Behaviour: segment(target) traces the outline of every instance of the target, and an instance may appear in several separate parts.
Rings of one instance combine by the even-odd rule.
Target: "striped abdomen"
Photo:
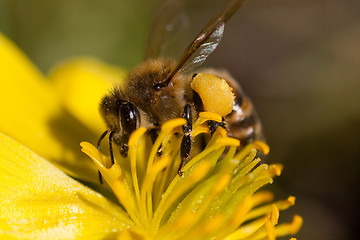
[[[241,147],[243,147],[249,143],[259,139],[263,139],[262,132],[262,128],[261,123],[258,117],[255,109],[249,98],[245,95],[238,84],[232,80],[228,81],[228,79],[226,79],[229,84],[233,89],[235,96],[234,104],[233,109],[231,113],[225,117],[227,123],[228,133],[230,137],[236,138],[240,140]]]

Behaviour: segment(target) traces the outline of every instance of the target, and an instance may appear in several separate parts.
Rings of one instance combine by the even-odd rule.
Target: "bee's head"
[[[135,105],[128,101],[123,100],[119,98],[114,94],[110,94],[103,98],[100,104],[100,111],[107,125],[109,132],[110,130],[112,140],[122,149],[124,148],[128,141],[131,133],[139,127],[140,127],[140,116],[139,111]]]

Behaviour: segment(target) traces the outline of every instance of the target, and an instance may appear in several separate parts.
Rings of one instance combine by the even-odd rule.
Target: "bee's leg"
[[[108,130],[107,130],[103,132],[99,139],[97,143],[97,148],[100,152],[100,146],[101,142],[107,134],[108,132]],[[99,170],[98,171],[99,180],[100,184],[103,184],[102,176]]]
[[[186,104],[184,108],[183,116],[181,117],[185,118],[186,122],[186,123],[182,128],[184,135],[181,142],[180,155],[180,164],[178,169],[178,173],[181,177],[183,173],[181,170],[185,163],[188,159],[190,155],[192,148],[192,138],[190,132],[191,134],[192,128],[192,117],[191,108],[190,104]]]
[[[211,135],[213,135],[215,131],[216,131],[219,126],[219,122],[213,121],[214,120],[211,120],[207,121]]]
[[[218,127],[222,127],[222,128],[226,129],[226,124],[225,119],[226,118],[222,117],[222,122],[218,122],[211,120],[207,121],[208,123],[209,129],[211,133],[211,135],[213,135],[215,131],[216,131]]]
[[[158,136],[158,134],[159,128],[153,128],[148,131],[150,135],[152,142],[153,143],[155,143],[156,139]],[[162,156],[162,143],[161,143],[157,151],[157,156],[160,157]]]

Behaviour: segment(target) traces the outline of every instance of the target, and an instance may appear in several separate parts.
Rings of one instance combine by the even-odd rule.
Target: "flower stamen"
[[[276,164],[268,165],[264,163],[260,164],[260,159],[256,157],[258,149],[265,154],[269,153],[269,148],[264,142],[256,141],[245,146],[242,150],[238,151],[240,143],[238,139],[229,138],[225,129],[220,127],[211,135],[207,122],[209,120],[221,122],[222,118],[218,115],[213,113],[201,113],[194,125],[191,133],[193,137],[203,134],[210,136],[205,148],[201,149],[196,139],[194,143],[197,153],[183,167],[183,176],[178,176],[177,169],[180,161],[179,157],[182,126],[186,123],[185,119],[174,119],[167,122],[162,126],[157,138],[153,144],[145,128],[139,128],[131,134],[129,141],[129,155],[122,161],[130,161],[130,170],[115,158],[115,164],[109,168],[108,164],[109,158],[103,155],[88,143],[82,143],[83,151],[93,159],[106,180],[118,198],[120,203],[134,223],[128,230],[129,235],[121,232],[121,237],[137,235],[141,239],[197,239],[201,238],[214,239],[259,239],[264,238],[273,239],[277,236],[293,233],[300,228],[302,222],[298,216],[294,217],[293,223],[286,225],[278,225],[279,210],[284,210],[293,205],[295,199],[290,196],[287,200],[271,203],[274,195],[269,191],[255,192],[261,187],[272,182],[274,177],[280,175],[282,170],[282,165]],[[158,150],[161,145],[162,154],[158,155]]]

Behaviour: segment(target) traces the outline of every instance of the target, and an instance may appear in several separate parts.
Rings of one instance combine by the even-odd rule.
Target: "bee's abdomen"
[[[235,96],[236,96],[233,109],[231,113],[225,117],[227,123],[228,133],[230,137],[236,138],[240,140],[240,146],[243,147],[249,143],[261,138],[262,134],[261,124],[253,105],[249,99],[241,92],[241,90],[236,91],[237,89],[233,87]]]

